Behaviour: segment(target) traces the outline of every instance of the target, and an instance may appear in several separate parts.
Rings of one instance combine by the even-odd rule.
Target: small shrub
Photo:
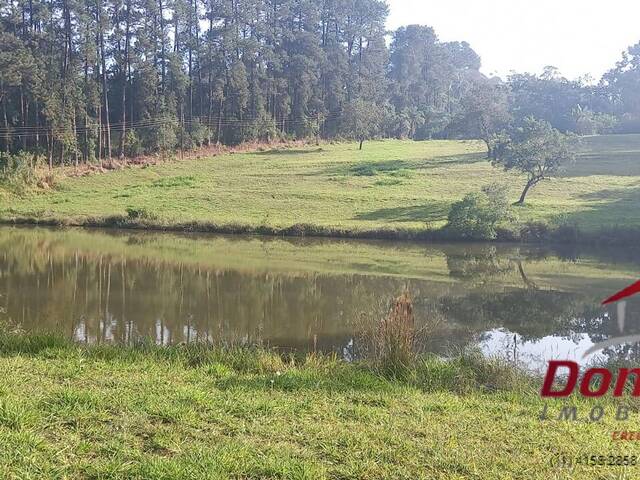
[[[156,218],[156,215],[151,212],[147,209],[143,207],[130,207],[132,206],[126,208],[127,217],[131,220],[152,220]]]
[[[0,182],[17,193],[21,193],[27,187],[33,186],[38,183],[38,179],[35,168],[38,161],[37,157],[27,152],[19,152],[15,154],[0,153]]]
[[[145,152],[160,152],[161,157],[165,158],[171,154],[178,144],[178,131],[179,127],[174,119],[165,119],[159,126],[139,128],[137,135],[140,140],[140,144]]]
[[[499,223],[509,218],[510,210],[505,188],[497,185],[491,185],[483,188],[481,192],[467,194],[462,200],[453,204],[449,213],[447,229],[455,235],[461,238],[479,240],[494,240],[497,236],[497,227]]]
[[[125,155],[128,157],[138,157],[144,153],[144,147],[141,140],[133,128],[126,131],[125,140]]]
[[[522,241],[529,242],[538,242],[543,241],[549,237],[550,233],[550,229],[548,225],[543,222],[536,221],[532,222],[528,222],[521,227],[520,232],[520,236]]]
[[[201,123],[199,119],[196,119],[192,122],[189,134],[192,146],[200,147],[210,140],[208,139],[211,137],[212,133],[208,127]]]
[[[510,228],[506,227],[496,227],[496,240],[503,242],[517,242],[521,241],[521,235],[519,229]]]

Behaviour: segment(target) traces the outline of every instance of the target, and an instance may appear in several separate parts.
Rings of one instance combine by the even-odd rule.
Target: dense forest
[[[597,83],[588,79],[568,80],[550,66],[541,75],[515,74],[504,80],[480,73],[481,59],[467,42],[441,42],[431,27],[412,25],[390,32],[385,29],[388,6],[381,0],[0,0],[0,152],[31,152],[51,164],[92,162],[207,144],[306,138],[367,138],[377,136],[420,139],[431,138],[483,138],[490,148],[491,138],[505,126],[531,116],[546,120],[559,130],[587,134],[605,132],[640,132],[640,43],[628,49],[617,64]]]

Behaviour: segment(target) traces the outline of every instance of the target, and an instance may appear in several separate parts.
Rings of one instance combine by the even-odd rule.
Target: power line
[[[7,127],[0,127],[0,137],[25,138],[50,135],[59,136],[67,134],[73,134],[77,136],[84,133],[113,131],[143,129],[175,124],[175,126],[186,125],[193,127],[198,124],[213,129],[220,127],[234,127],[243,128],[259,126],[274,126],[282,128],[290,126],[318,123],[318,117],[308,117],[293,119],[281,119],[258,117],[246,117],[242,119],[230,119],[223,117],[194,117],[181,122],[176,119],[165,117],[151,119],[139,120],[132,122],[120,122],[109,124],[95,124],[71,128],[56,128],[49,126],[38,125]],[[340,119],[340,115],[335,114],[319,118],[321,123],[333,120]]]

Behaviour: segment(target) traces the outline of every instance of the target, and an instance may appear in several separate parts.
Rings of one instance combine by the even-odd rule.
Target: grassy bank
[[[249,233],[357,237],[364,238],[445,239],[444,226],[451,205],[467,193],[494,182],[509,184],[509,194],[515,201],[524,182],[522,177],[492,167],[486,159],[482,143],[473,141],[382,141],[368,143],[361,152],[355,144],[338,144],[219,155],[211,158],[169,162],[144,168],[129,168],[98,175],[59,179],[55,189],[34,191],[18,196],[6,191],[0,195],[0,219],[7,222],[209,231],[228,233]],[[614,241],[628,243],[636,241],[640,231],[640,191],[637,186],[640,175],[640,134],[584,138],[575,164],[568,166],[561,177],[544,182],[533,190],[525,206],[516,209],[517,220],[501,231],[501,240],[550,241]]]
[[[619,467],[581,467],[577,470],[560,470],[550,465],[551,454],[640,454],[637,443],[619,444],[609,440],[611,431],[622,427],[612,419],[613,404],[604,402],[608,417],[600,423],[541,421],[536,418],[543,405],[536,392],[539,382],[502,365],[467,354],[448,361],[428,358],[417,363],[402,381],[385,378],[367,366],[316,356],[295,359],[260,350],[225,350],[191,346],[83,347],[52,338],[3,335],[0,341],[0,362],[5,373],[0,380],[0,473],[3,478],[288,478],[363,478],[484,478],[618,478],[633,471]],[[591,404],[575,398],[572,403],[584,409]]]

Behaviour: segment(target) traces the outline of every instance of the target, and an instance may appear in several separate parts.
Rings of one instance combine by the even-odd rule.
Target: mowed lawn
[[[61,179],[54,190],[33,192],[21,197],[6,193],[0,197],[0,217],[78,218],[90,216],[126,215],[127,208],[144,209],[164,223],[193,221],[283,228],[300,223],[351,230],[399,229],[420,230],[444,226],[451,204],[467,194],[493,182],[508,184],[513,201],[517,199],[523,184],[523,177],[494,167],[486,159],[483,143],[476,141],[387,141],[366,142],[361,152],[353,142],[220,155],[215,157],[169,162],[144,168],[135,167],[82,177]],[[566,167],[561,177],[546,181],[532,191],[526,205],[516,209],[519,221],[542,220],[554,225],[577,225],[587,230],[611,226],[640,226],[640,134],[582,138],[576,163]]]

